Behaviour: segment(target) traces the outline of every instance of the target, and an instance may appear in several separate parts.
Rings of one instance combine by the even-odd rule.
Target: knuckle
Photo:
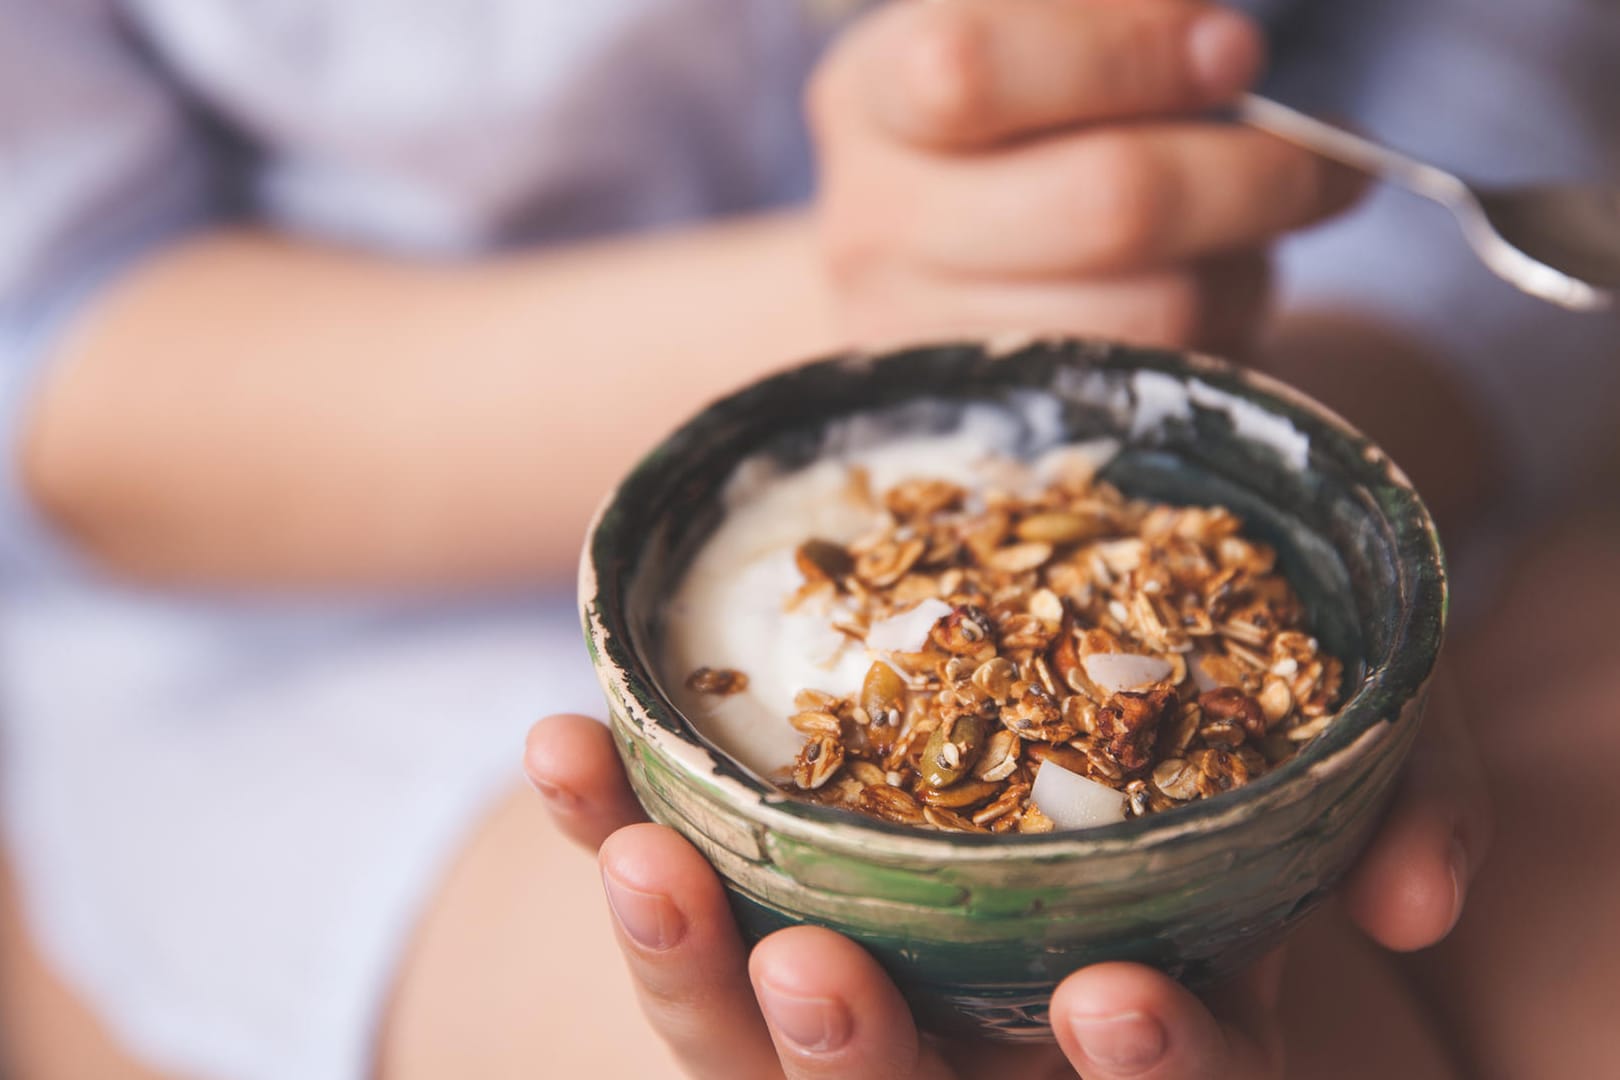
[[[1167,10],[1145,9],[1120,29],[1120,44],[1105,57],[1107,77],[1115,84],[1117,97],[1131,109],[1144,112],[1197,99],[1197,91],[1186,57],[1185,41],[1194,14],[1179,7]]]
[[[1274,173],[1271,195],[1274,205],[1287,211],[1292,223],[1312,220],[1327,211],[1324,170],[1318,167],[1316,161],[1294,152],[1290,147],[1289,154],[1278,165]]]
[[[895,260],[894,246],[886,231],[877,224],[867,212],[859,212],[847,199],[827,197],[822,200],[818,213],[816,238],[821,272],[836,294],[860,293],[870,279]],[[867,203],[868,212],[874,208]]]
[[[1092,260],[1101,267],[1122,268],[1149,262],[1163,246],[1163,238],[1174,217],[1175,202],[1169,176],[1148,145],[1129,136],[1094,136],[1082,161],[1082,171],[1077,190],[1082,221],[1078,224]]]
[[[922,135],[942,138],[975,130],[986,123],[993,107],[994,77],[989,28],[975,10],[950,5],[930,5],[916,10],[915,23],[901,47],[897,71],[913,122]]]
[[[820,241],[822,272],[836,295],[859,294],[875,272],[875,267],[882,261],[877,246],[855,234],[824,231]]]
[[[825,160],[815,211],[815,244],[821,275],[837,294],[847,295],[862,292],[873,278],[889,273],[912,260],[916,245],[910,235],[915,229],[914,210],[893,174],[883,168],[851,161],[841,162],[836,155]]]
[[[1267,180],[1256,188],[1279,219],[1278,230],[1304,225],[1328,216],[1343,208],[1345,192],[1336,166],[1317,156],[1289,145],[1274,147],[1277,155],[1271,163]]]

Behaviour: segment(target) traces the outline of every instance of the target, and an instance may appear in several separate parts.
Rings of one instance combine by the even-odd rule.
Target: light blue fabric
[[[177,92],[156,76],[122,37],[104,0],[0,0],[0,215],[0,580],[27,567],[36,572],[61,562],[64,555],[47,547],[46,532],[19,491],[14,443],[43,360],[52,351],[61,323],[75,315],[80,302],[144,251],[221,215],[210,150]]]
[[[136,1052],[174,1070],[221,1080],[359,1080],[398,944],[447,858],[492,796],[516,778],[519,735],[538,713],[596,705],[570,601],[561,593],[427,605],[398,600],[300,602],[176,595],[100,583],[40,521],[17,488],[14,453],[0,460],[0,818],[38,937],[52,961]],[[275,0],[250,5],[174,0],[0,0],[0,448],[12,449],[38,377],[87,299],[145,253],[207,224],[244,216],[295,232],[423,257],[491,251],[731,213],[804,196],[810,176],[799,89],[829,27],[791,0]],[[1620,102],[1604,66],[1620,49],[1620,8],[1583,0],[1257,1],[1278,24],[1278,94],[1355,118],[1386,137],[1488,178],[1552,174],[1620,177]],[[1386,191],[1347,218],[1286,244],[1284,290],[1291,303],[1361,304],[1450,346],[1543,478],[1606,426],[1620,364],[1591,350],[1614,326],[1574,319],[1516,296],[1475,267],[1441,212]]]
[[[286,0],[250,5],[171,0],[0,0],[0,540],[0,819],[36,937],[51,961],[138,1055],[182,1074],[224,1080],[356,1080],[367,1075],[371,1040],[401,943],[442,871],[491,800],[517,782],[525,726],[547,710],[602,711],[567,587],[494,601],[310,600],[178,595],[99,582],[20,494],[14,449],[39,376],[86,302],[140,256],[201,226],[242,216],[301,233],[422,258],[450,257],[735,213],[805,197],[810,176],[799,89],[830,25],[778,0]]]

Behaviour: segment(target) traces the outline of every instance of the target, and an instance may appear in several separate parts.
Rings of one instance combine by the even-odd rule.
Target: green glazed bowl
[[[754,939],[795,922],[825,925],[860,942],[888,969],[925,1024],[1005,1038],[1046,1038],[1049,994],[1066,974],[1096,961],[1129,960],[1151,964],[1196,988],[1236,972],[1278,943],[1329,891],[1371,837],[1417,729],[1444,628],[1446,589],[1442,556],[1431,518],[1403,474],[1376,446],[1329,410],[1273,380],[1201,356],[1057,339],[997,350],[970,342],[824,360],[766,379],[710,406],[669,437],[629,475],[600,511],[582,557],[580,595],[589,648],[610,707],[613,732],[633,786],[651,816],[686,835],[724,877],[743,931]],[[739,460],[765,452],[791,467],[816,457],[828,421],[871,412],[885,425],[940,424],[965,402],[1020,403],[1041,400],[1067,440],[1116,437],[1125,447],[1102,475],[1130,493],[1174,502],[1225,503],[1279,550],[1283,568],[1304,597],[1317,637],[1346,663],[1348,693],[1336,720],[1294,759],[1245,787],[1174,810],[1101,828],[1036,835],[969,835],[919,831],[789,799],[706,742],[672,704],[657,670],[661,605],[720,514],[722,489]]]

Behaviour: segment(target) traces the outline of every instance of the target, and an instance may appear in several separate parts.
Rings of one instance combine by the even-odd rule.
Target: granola
[[[1294,755],[1331,720],[1345,670],[1305,629],[1303,604],[1279,571],[1274,549],[1243,535],[1241,520],[1224,507],[1182,507],[1127,497],[1088,468],[1070,468],[1028,493],[972,489],[939,478],[913,477],[870,499],[882,524],[848,544],[820,537],[807,540],[794,553],[802,584],[786,602],[794,610],[819,597],[836,616],[835,630],[877,655],[854,694],[802,689],[789,722],[806,738],[795,760],[776,776],[783,788],[818,802],[917,827],[962,832],[1044,832],[1056,828],[1054,792],[1071,781],[1063,776],[1037,781],[1045,764],[1104,789],[1124,818],[1155,813],[1242,786]],[[741,671],[698,669],[687,686],[708,694],[733,694],[749,684]],[[1060,791],[1061,798],[1095,799],[1099,788]],[[866,492],[867,477],[851,469],[850,489]]]

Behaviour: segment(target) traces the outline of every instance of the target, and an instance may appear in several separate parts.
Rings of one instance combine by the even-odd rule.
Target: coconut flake
[[[952,606],[938,599],[930,598],[921,601],[910,609],[873,623],[866,636],[866,644],[870,649],[892,652],[918,652],[926,646],[929,632],[939,620],[953,611]]]
[[[1088,678],[1102,690],[1110,694],[1141,689],[1168,678],[1173,669],[1168,661],[1154,656],[1112,653],[1096,653],[1085,657],[1082,663]]]
[[[1065,769],[1048,759],[1041,764],[1036,774],[1030,797],[1041,812],[1061,828],[1077,829],[1111,824],[1125,819],[1126,798],[1123,793]]]
[[[1209,673],[1204,666],[1203,658],[1199,657],[1189,664],[1189,673],[1196,687],[1201,694],[1209,692],[1220,688],[1222,684]]]

